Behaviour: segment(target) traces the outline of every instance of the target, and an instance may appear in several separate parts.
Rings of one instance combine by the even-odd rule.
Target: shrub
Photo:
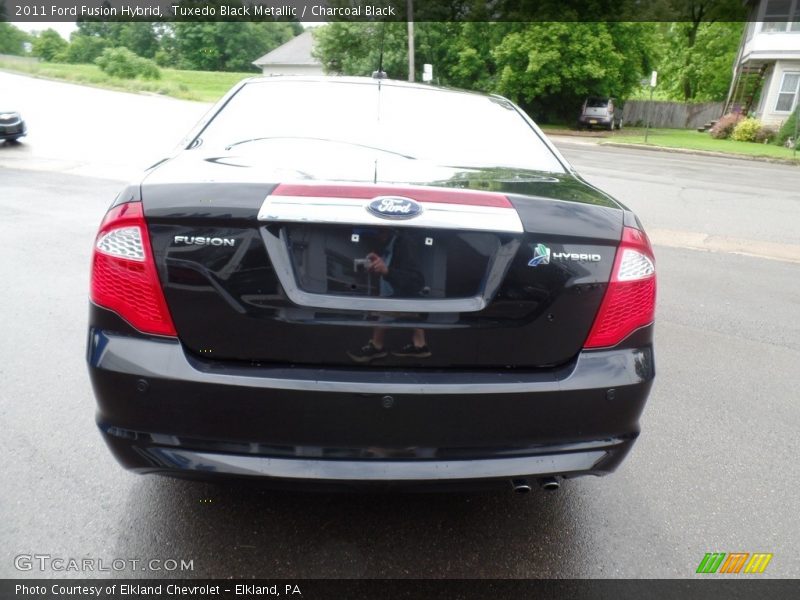
[[[796,121],[798,117],[798,113],[800,109],[796,109],[794,113],[784,122],[774,139],[774,143],[781,146],[786,146],[789,139],[794,138],[795,134]],[[796,145],[797,140],[793,141]]]
[[[173,57],[170,52],[163,49],[160,49],[155,52],[154,59],[155,63],[160,67],[167,67],[171,66],[174,62]]]
[[[714,138],[719,139],[726,139],[730,137],[736,125],[744,117],[739,113],[729,113],[720,118],[710,131],[710,135]]]
[[[105,49],[95,62],[99,66],[102,71],[111,76],[126,79],[131,79],[139,77],[143,79],[160,79],[160,71],[153,61],[139,56],[124,47],[118,47]]]
[[[757,132],[762,128],[761,122],[757,119],[749,117],[739,121],[734,128],[730,138],[736,141],[749,142],[755,141]]]
[[[762,125],[757,131],[753,141],[759,143],[768,143],[772,142],[777,134],[777,132],[774,128],[767,125]]]
[[[73,35],[72,40],[64,53],[64,62],[80,64],[90,64],[95,62],[96,60],[108,46],[108,42],[103,38],[84,35]]]

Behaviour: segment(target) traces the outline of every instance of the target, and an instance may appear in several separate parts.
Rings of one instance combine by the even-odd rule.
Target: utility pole
[[[657,72],[653,70],[651,74],[650,85],[650,98],[647,109],[646,122],[645,134],[644,138],[644,142],[647,143],[648,139],[652,109],[654,89],[655,89],[657,82]]]
[[[408,36],[408,82],[414,82],[415,78],[415,63],[414,40],[413,2],[413,0],[407,0]]]

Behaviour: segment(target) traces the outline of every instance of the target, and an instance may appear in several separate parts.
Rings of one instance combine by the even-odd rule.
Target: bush
[[[744,117],[739,113],[730,113],[720,118],[716,124],[711,128],[710,133],[711,136],[716,139],[726,139],[730,137],[736,125]]]
[[[753,141],[759,143],[768,143],[772,142],[777,134],[777,132],[774,128],[767,125],[762,125],[756,133]]]
[[[757,119],[749,117],[739,121],[734,128],[730,137],[732,140],[744,142],[754,142],[758,132],[762,127],[761,122]]]
[[[798,117],[798,113],[800,109],[796,109],[792,115],[784,122],[774,139],[774,143],[780,146],[786,146],[789,139],[794,138],[795,134],[796,121]],[[798,140],[794,140],[795,145]]]
[[[173,55],[172,57],[171,53],[163,49],[160,49],[155,52],[154,59],[155,63],[160,67],[168,67],[174,64]]]
[[[123,47],[105,49],[95,62],[102,71],[111,76],[126,79],[140,78],[145,79],[160,79],[160,71],[156,64],[151,60],[143,58]]]

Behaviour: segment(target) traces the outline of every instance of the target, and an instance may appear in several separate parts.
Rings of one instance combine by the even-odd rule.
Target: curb
[[[552,130],[542,129],[546,136],[557,136],[590,139],[609,139],[610,136],[607,133],[599,131],[595,133],[578,132],[573,130],[565,129]]]
[[[664,147],[647,144],[629,143],[608,141],[610,142],[598,142],[599,145],[634,149],[638,149],[704,156],[723,158],[729,158],[748,161],[762,162],[795,166],[800,166],[800,155],[797,160],[759,156],[752,156],[720,152],[679,148]]]
[[[771,242],[763,240],[756,240],[724,235],[653,228],[648,231],[648,236],[654,246],[740,255],[796,264],[800,264],[800,244]]]

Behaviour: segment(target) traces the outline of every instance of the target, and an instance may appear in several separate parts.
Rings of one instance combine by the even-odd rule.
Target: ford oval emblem
[[[367,209],[373,214],[381,218],[394,219],[409,219],[418,216],[422,211],[421,205],[415,201],[405,197],[387,196],[382,196],[374,199],[368,204]]]

